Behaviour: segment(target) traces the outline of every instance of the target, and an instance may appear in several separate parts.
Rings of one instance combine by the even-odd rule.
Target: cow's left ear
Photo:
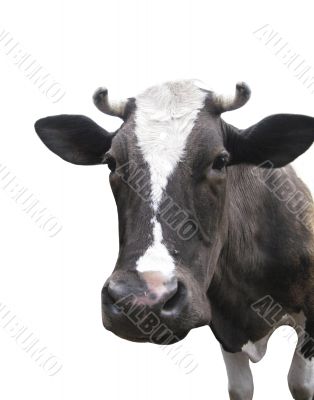
[[[307,150],[312,144],[314,140],[314,118],[302,115],[284,114],[277,114],[268,117],[251,127],[244,130],[237,131],[230,129],[227,135],[227,147],[231,155],[231,160],[230,164],[249,163],[257,165],[270,161],[269,165],[275,167],[282,167],[290,163]]]
[[[39,137],[48,148],[63,159],[69,162],[80,165],[93,165],[103,163],[105,153],[110,149],[112,139],[114,135],[109,133],[90,119],[81,115],[59,115],[45,118],[38,120],[35,124],[35,129]]]

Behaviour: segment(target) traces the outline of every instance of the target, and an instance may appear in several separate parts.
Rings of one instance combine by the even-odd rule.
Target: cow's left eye
[[[228,163],[229,159],[229,155],[227,152],[223,152],[225,153],[222,153],[218,156],[217,156],[212,165],[212,168],[216,170],[222,170]]]

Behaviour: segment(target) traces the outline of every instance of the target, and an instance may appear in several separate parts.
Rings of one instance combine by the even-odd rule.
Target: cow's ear
[[[227,147],[231,155],[231,164],[248,163],[258,165],[263,164],[275,167],[283,167],[294,160],[308,149],[312,144],[314,140],[314,118],[302,115],[284,114],[277,114],[268,117],[251,127],[244,130],[229,129],[227,136]]]
[[[38,120],[35,124],[35,129],[38,135],[45,145],[53,152],[65,160],[72,163],[82,165],[93,165],[102,163],[105,154],[110,148],[113,136],[90,119],[81,115],[59,115],[45,118]]]

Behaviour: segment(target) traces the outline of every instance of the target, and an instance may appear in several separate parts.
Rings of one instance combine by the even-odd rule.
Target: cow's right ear
[[[106,152],[110,149],[112,139],[114,135],[109,133],[98,125],[93,121],[85,116],[79,115],[60,115],[43,118],[39,120],[35,123],[35,129],[39,137],[48,148],[63,159],[69,162],[80,165],[94,165],[102,163]]]

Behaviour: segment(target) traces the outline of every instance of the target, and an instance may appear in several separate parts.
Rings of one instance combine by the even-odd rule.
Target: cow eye
[[[116,161],[112,155],[107,153],[104,158],[104,159],[103,163],[108,165],[108,169],[109,168],[111,172],[114,172],[116,168]]]
[[[219,170],[219,171],[223,169],[227,164],[229,160],[229,154],[226,152],[222,153],[214,160],[214,161],[212,165],[212,169]]]

